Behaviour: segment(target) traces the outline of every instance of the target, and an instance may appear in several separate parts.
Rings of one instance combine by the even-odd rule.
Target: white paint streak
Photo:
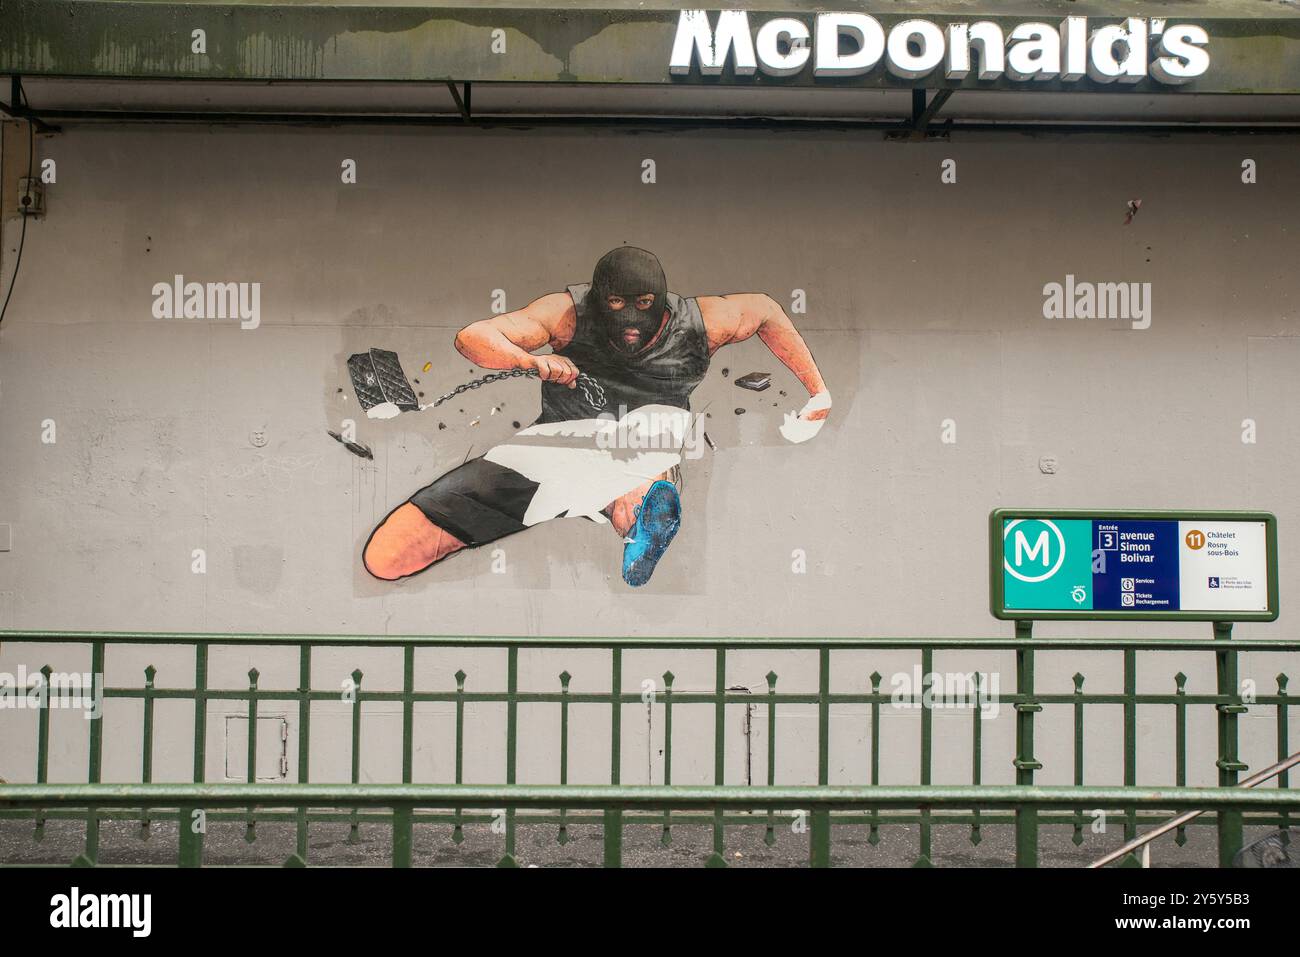
[[[803,408],[798,412],[789,412],[784,415],[784,421],[780,429],[781,435],[788,441],[795,443],[802,443],[816,436],[824,424],[825,419],[809,421],[803,417],[813,412],[831,408],[831,398],[829,392],[820,392],[810,398]]]
[[[684,433],[690,413],[673,407],[650,405],[633,410],[622,419],[587,419],[535,425],[521,431],[513,441],[493,448],[483,456],[488,460],[512,469],[540,484],[522,521],[527,526],[560,516],[588,518],[603,524],[608,520],[600,512],[614,500],[681,463],[681,454],[668,441],[658,442],[658,435],[679,436]],[[529,438],[570,440],[566,442],[529,443]],[[634,446],[623,437],[632,435],[638,437]]]

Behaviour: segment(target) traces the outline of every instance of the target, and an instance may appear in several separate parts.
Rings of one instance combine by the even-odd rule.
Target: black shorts
[[[522,520],[539,485],[518,472],[479,457],[450,471],[413,495],[409,501],[418,507],[430,521],[470,546],[485,544],[526,528]]]

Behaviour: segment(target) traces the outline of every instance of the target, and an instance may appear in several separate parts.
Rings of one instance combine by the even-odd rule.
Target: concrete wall
[[[29,223],[20,276],[0,336],[0,523],[13,523],[13,550],[0,554],[0,628],[47,629],[578,635],[988,635],[1010,631],[987,615],[987,513],[995,506],[1265,508],[1279,515],[1283,614],[1277,624],[1238,628],[1240,636],[1289,635],[1300,555],[1296,430],[1300,422],[1300,152],[1295,139],[964,136],[954,143],[886,144],[876,134],[334,130],[75,127],[37,147],[58,164],[46,219]],[[649,586],[634,592],[619,579],[620,540],[605,526],[558,520],[504,541],[505,573],[493,574],[490,547],[469,552],[399,585],[369,579],[358,558],[371,527],[416,489],[530,421],[539,406],[535,382],[488,386],[438,409],[378,423],[361,416],[344,368],[348,355],[375,346],[396,350],[429,399],[472,376],[451,342],[458,327],[489,314],[496,288],[511,308],[589,276],[599,254],[625,241],[657,252],[677,293],[767,292],[789,307],[792,289],[807,290],[807,314],[794,314],[834,394],[834,412],[816,440],[794,447],[777,435],[782,413],[803,403],[796,383],[755,340],[721,351],[694,399],[719,450],[685,466],[684,527]],[[1069,274],[1082,280],[1152,282],[1153,323],[1043,319],[1043,286]],[[152,318],[152,286],[178,273],[188,280],[261,282],[261,323]],[[293,657],[250,650],[213,665],[236,688],[255,662],[267,688],[296,686]],[[126,684],[151,660],[174,685],[192,682],[190,656],[153,647],[111,654]],[[711,686],[711,660],[677,655],[626,669],[629,689],[671,664],[687,686]],[[1040,626],[1039,634],[1207,635],[1208,625]],[[538,662],[535,679],[549,689],[563,666],[590,688],[608,682],[607,658],[593,652],[589,679],[572,653]],[[358,666],[392,682],[391,654],[354,651],[329,660],[322,687]],[[1074,670],[1113,678],[1115,659],[1080,655],[1039,686],[1066,690]],[[0,776],[29,779],[26,719],[10,715],[14,761]],[[325,434],[349,417],[375,459],[359,460]],[[1168,689],[1179,665],[1210,690],[1206,665],[1164,659],[1150,690]],[[773,655],[735,664],[735,681],[760,690]],[[734,387],[736,374],[775,370],[775,387],[759,396]],[[0,665],[43,664],[49,650],[4,644]],[[429,653],[429,680],[438,686],[469,656]],[[814,681],[815,660],[792,655],[782,675]],[[555,762],[549,744],[528,749],[543,779]],[[897,781],[914,777],[911,745],[896,753]],[[1168,765],[1171,743],[1152,737],[1152,767]],[[1285,663],[1257,657],[1262,690]],[[7,223],[3,264],[10,269],[20,227]],[[392,779],[392,755],[367,766],[366,777]],[[134,742],[121,759],[120,778],[139,773]],[[860,687],[878,661],[836,675]],[[358,162],[358,184],[339,182],[344,158]],[[1240,182],[1244,158],[1258,162],[1258,184]],[[1260,718],[1257,750],[1268,755],[1270,718]],[[945,158],[957,160],[957,184],[940,183]],[[85,773],[72,743],[65,780]],[[694,735],[707,777],[711,738]],[[657,183],[641,182],[644,158],[657,161]],[[941,442],[942,420],[956,420],[956,444]],[[206,550],[206,574],[192,573],[192,550]],[[1244,418],[1257,422],[1258,442],[1242,443]],[[485,757],[480,779],[500,779],[495,758]],[[1126,201],[1143,200],[1133,224],[1123,225]],[[807,573],[792,573],[793,550],[806,551]],[[1153,718],[1152,735],[1172,739],[1166,718]],[[43,422],[55,420],[57,442],[42,443]],[[1060,460],[1055,475],[1038,469],[1044,455]],[[792,779],[808,776],[789,746]],[[588,780],[608,773],[599,756]]]

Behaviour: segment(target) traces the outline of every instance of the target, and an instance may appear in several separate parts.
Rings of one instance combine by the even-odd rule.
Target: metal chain
[[[489,374],[460,385],[452,391],[442,396],[423,408],[436,407],[454,397],[472,389],[477,389],[483,385],[512,378],[523,377],[537,378],[540,374],[535,370],[515,369]],[[585,399],[595,410],[604,410],[607,401],[603,388],[596,379],[584,373],[579,373],[577,381]]]

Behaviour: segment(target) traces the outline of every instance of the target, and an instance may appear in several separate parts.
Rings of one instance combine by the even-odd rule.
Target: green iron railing
[[[93,807],[103,814],[114,808],[135,816],[147,804],[152,815],[160,806],[177,808],[165,816],[186,825],[201,811],[208,816],[223,808],[242,815],[254,807],[318,807],[386,810],[388,815],[374,818],[392,823],[392,865],[412,865],[414,824],[445,819],[439,815],[419,813],[424,808],[547,809],[562,805],[571,810],[594,810],[602,813],[605,866],[621,865],[624,827],[632,813],[706,811],[715,814],[756,809],[809,811],[810,864],[828,867],[831,859],[833,812],[921,808],[943,810],[980,806],[1039,812],[1093,808],[1209,809],[1221,813],[1300,809],[1300,792],[1213,788],[1049,787],[995,786],[833,786],[805,787],[685,786],[545,786],[266,784],[189,785],[157,784],[152,785],[12,785],[0,787],[0,802],[9,809],[43,813],[60,806]],[[181,825],[178,864],[195,868],[202,864],[202,833]]]
[[[1278,760],[1289,754],[1287,674],[1276,675],[1276,693],[1243,697],[1237,681],[1240,656],[1297,652],[1300,641],[1231,640],[1230,625],[1216,624],[1214,639],[1047,639],[1031,637],[1027,623],[1018,623],[1014,639],[821,639],[386,637],[335,635],[247,635],[0,632],[0,642],[90,645],[93,680],[102,682],[107,648],[149,644],[193,647],[193,687],[157,687],[157,668],[146,666],[140,687],[95,687],[104,699],[139,699],[143,706],[140,784],[102,783],[104,716],[88,721],[89,750],[86,784],[48,784],[51,727],[46,707],[37,723],[35,783],[0,785],[0,819],[32,819],[38,840],[47,819],[84,820],[86,846],[77,863],[97,864],[101,820],[153,821],[176,820],[180,830],[179,863],[201,864],[204,834],[184,825],[196,809],[212,820],[246,820],[250,838],[259,820],[294,821],[297,849],[286,864],[309,863],[308,828],[314,822],[391,823],[394,864],[410,863],[413,826],[420,823],[452,824],[452,840],[460,842],[465,824],[492,821],[481,809],[505,809],[503,864],[514,863],[517,819],[557,825],[557,841],[565,842],[571,821],[596,811],[604,825],[605,864],[619,864],[625,823],[658,823],[669,843],[674,822],[712,825],[712,865],[724,863],[726,825],[764,823],[768,845],[774,843],[777,810],[807,811],[811,864],[829,864],[833,828],[864,826],[873,845],[883,824],[918,824],[917,864],[931,863],[934,825],[967,824],[972,843],[979,843],[981,825],[1015,823],[1016,865],[1037,866],[1041,823],[1070,825],[1076,846],[1085,840],[1084,814],[1100,809],[1121,813],[1126,840],[1136,836],[1139,822],[1159,820],[1168,811],[1197,808],[1214,810],[1220,863],[1226,867],[1243,844],[1243,824],[1288,827],[1300,797],[1283,771],[1274,789],[1235,789],[1240,771],[1238,718],[1250,708],[1274,708]],[[895,700],[878,670],[869,675],[870,691],[831,691],[832,657],[844,651],[915,652],[923,675],[932,674],[935,653],[1014,652],[1016,685],[1011,692],[983,689],[986,701],[1015,710],[1015,786],[985,785],[981,710],[971,704],[970,786],[932,785],[933,710],[920,708],[920,784],[903,787],[879,784],[882,748],[881,711]],[[351,673],[351,784],[309,784],[312,703],[341,700],[339,690],[312,687],[313,649],[401,647],[404,672],[401,691],[366,690],[360,669]],[[624,691],[623,652],[708,651],[714,655],[714,687],[708,691],[675,691],[670,670],[650,707],[663,717],[663,785],[622,787],[623,706],[643,702],[641,692]],[[601,649],[609,653],[610,691],[573,691],[568,671],[559,673],[554,691],[519,690],[519,651],[538,649]],[[419,648],[498,648],[506,657],[505,689],[471,690],[469,673],[457,670],[455,690],[417,690],[415,656]],[[226,646],[297,648],[298,687],[265,688],[252,668],[246,690],[209,687],[209,651]],[[728,653],[793,650],[817,654],[817,689],[805,692],[778,691],[779,674],[768,671],[765,695],[728,688]],[[248,720],[248,784],[205,784],[209,706],[222,701],[244,702]],[[256,784],[258,703],[286,700],[297,704],[297,784]],[[451,703],[455,709],[454,780],[439,785],[412,782],[415,705],[422,702]],[[1122,659],[1123,692],[1084,692],[1085,676],[1076,672],[1071,693],[1035,692],[1035,652],[1112,652]],[[778,708],[791,704],[817,706],[817,787],[776,786]],[[402,710],[401,784],[360,784],[363,704],[396,701]],[[153,784],[155,704],[176,699],[193,701],[193,784]],[[577,703],[610,706],[609,785],[569,786],[570,708]],[[466,704],[505,703],[505,782],[491,786],[465,784]],[[725,776],[728,704],[765,708],[767,721],[767,785],[736,787]],[[557,713],[558,786],[516,784],[521,704],[553,704]],[[869,780],[851,788],[830,784],[830,711],[837,705],[870,706]],[[1088,787],[1084,775],[1085,713],[1096,705],[1119,706],[1123,714],[1123,787]],[[1035,719],[1045,706],[1069,706],[1073,715],[1073,787],[1036,787]],[[1140,786],[1137,777],[1137,713],[1145,705],[1174,709],[1175,787]],[[711,704],[714,757],[711,787],[672,784],[673,736],[699,733],[699,725],[674,726],[674,708]],[[1189,694],[1183,673],[1173,674],[1169,692],[1137,692],[1139,652],[1195,653],[1213,658],[1217,680],[1215,694]],[[1187,709],[1216,709],[1218,788],[1187,788]],[[1070,746],[1064,741],[1050,743],[1054,755]],[[13,733],[0,724],[0,745]]]

